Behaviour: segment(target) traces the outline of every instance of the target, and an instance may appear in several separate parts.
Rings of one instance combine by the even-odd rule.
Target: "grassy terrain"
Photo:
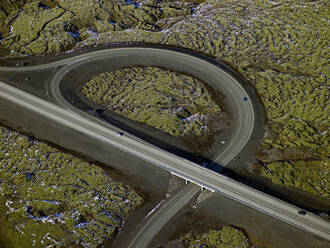
[[[218,248],[247,248],[251,247],[248,239],[243,232],[240,231],[233,227],[229,226],[225,226],[219,230],[210,230],[206,233],[196,235],[191,232],[183,235],[180,239],[182,243],[182,247],[189,248],[197,247]]]
[[[103,241],[112,238],[121,227],[127,215],[142,203],[143,199],[130,187],[114,180],[103,172],[102,168],[84,161],[72,155],[60,151],[44,143],[35,140],[29,137],[0,126],[0,247],[66,247],[95,247]]]
[[[158,129],[175,136],[181,136],[189,134],[201,135],[209,133],[208,120],[221,112],[220,108],[212,98],[210,93],[200,81],[190,76],[154,67],[132,67],[110,72],[102,73],[85,84],[82,89],[83,94],[90,100],[94,102],[102,105],[109,110],[116,112],[132,120],[147,124]]]
[[[272,180],[272,182],[290,187],[298,188],[316,195],[320,197],[330,198],[330,181],[329,183],[330,173],[328,161],[324,160],[317,160],[305,161],[299,160],[297,161],[285,161],[273,162],[266,164],[262,172],[264,176]]]

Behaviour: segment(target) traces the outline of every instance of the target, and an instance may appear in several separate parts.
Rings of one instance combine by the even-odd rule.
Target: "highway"
[[[330,226],[328,222],[311,213],[304,215],[298,213],[300,209],[292,205],[219,174],[153,146],[127,133],[123,136],[117,137],[117,129],[77,109],[65,100],[60,93],[60,83],[63,76],[71,70],[91,61],[122,57],[124,61],[129,61],[134,64],[148,57],[150,62],[160,66],[160,59],[162,59],[161,63],[174,64],[177,68],[186,69],[187,72],[204,80],[218,85],[218,89],[226,95],[231,103],[236,115],[235,131],[230,141],[217,157],[217,162],[224,166],[230,162],[244,147],[251,136],[254,126],[254,109],[248,94],[237,80],[221,68],[199,58],[186,54],[164,49],[140,48],[118,48],[89,53],[54,63],[32,67],[10,68],[0,67],[0,71],[30,71],[63,66],[53,78],[48,86],[49,93],[56,99],[58,105],[49,102],[0,81],[0,97],[38,113],[49,119],[83,133],[167,170],[173,174],[199,185],[212,191],[220,193],[244,204],[327,240],[330,240]],[[242,101],[242,97],[247,97],[247,101]],[[157,217],[159,222],[161,217]]]
[[[52,79],[48,86],[48,93],[62,106],[84,117],[99,123],[101,125],[105,124],[101,121],[92,117],[69,103],[61,94],[60,89],[61,79],[69,72],[84,64],[105,59],[110,62],[116,58],[116,64],[120,63],[124,66],[139,64],[146,65],[156,65],[174,69],[179,71],[183,71],[198,78],[202,79],[220,92],[225,95],[232,108],[236,119],[235,126],[235,132],[232,138],[227,143],[224,149],[214,160],[216,162],[224,166],[230,162],[244,147],[248,141],[253,131],[255,114],[251,99],[243,87],[234,77],[217,66],[194,56],[170,50],[154,48],[131,47],[133,48],[119,48],[103,50],[89,53],[63,60],[47,64],[35,66],[15,67],[0,67],[0,71],[15,72],[32,72],[64,66],[59,71]],[[114,130],[118,130],[116,127],[109,125],[104,125]],[[242,97],[247,97],[247,101],[242,101]],[[127,134],[132,138],[137,139],[134,136]]]

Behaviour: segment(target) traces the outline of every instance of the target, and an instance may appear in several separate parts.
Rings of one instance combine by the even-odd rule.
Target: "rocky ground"
[[[94,102],[102,105],[107,109],[120,114],[132,120],[144,123],[174,136],[181,136],[190,134],[199,135],[205,135],[211,132],[209,122],[213,120],[222,110],[213,99],[211,94],[202,82],[190,76],[175,72],[155,67],[132,67],[110,72],[102,73],[85,84],[82,89],[83,94],[90,100]],[[212,130],[213,133],[218,130]]]
[[[105,240],[113,238],[120,229],[127,216],[136,208],[142,204],[143,200],[132,188],[112,179],[99,167],[84,161],[72,155],[60,151],[30,137],[10,130],[4,127],[0,126],[0,247],[96,247]]]

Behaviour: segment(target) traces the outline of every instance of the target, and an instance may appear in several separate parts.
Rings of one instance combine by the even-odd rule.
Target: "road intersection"
[[[54,98],[57,104],[55,104],[18,89],[0,81],[0,97],[31,110],[48,118],[61,125],[67,126],[73,129],[86,134],[102,142],[110,145],[165,169],[171,173],[209,190],[222,194],[241,203],[251,207],[327,240],[330,240],[330,226],[328,222],[309,212],[303,215],[299,208],[217,173],[154,146],[128,133],[118,137],[117,132],[121,130],[87,114],[69,103],[61,94],[61,80],[69,72],[74,69],[79,69],[80,65],[104,59],[121,58],[131,64],[140,64],[141,60],[148,58],[148,63],[153,63],[157,65],[161,65],[159,61],[162,57],[162,63],[175,64],[181,71],[186,67],[186,72],[204,80],[218,85],[218,90],[225,94],[231,104],[236,116],[235,123],[235,131],[231,139],[227,141],[226,146],[216,158],[216,162],[225,167],[246,145],[255,127],[255,113],[252,102],[248,93],[239,81],[223,68],[195,56],[166,49],[135,47],[131,48],[123,48],[109,49],[93,52],[48,64],[29,67],[20,67],[14,68],[0,67],[0,71],[23,72],[43,70],[57,67],[61,67],[52,79],[48,85],[49,94]],[[140,237],[136,240],[144,238]]]

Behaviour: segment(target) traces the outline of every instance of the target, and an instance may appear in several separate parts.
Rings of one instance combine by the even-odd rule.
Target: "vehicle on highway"
[[[119,137],[123,136],[125,134],[121,132],[117,132],[116,135]]]
[[[202,167],[206,167],[208,164],[208,162],[204,162],[206,161],[202,162],[201,166],[202,164]]]

